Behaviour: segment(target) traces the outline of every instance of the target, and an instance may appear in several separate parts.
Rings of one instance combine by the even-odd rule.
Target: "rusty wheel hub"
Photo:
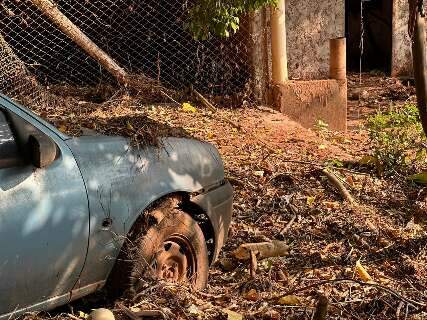
[[[190,241],[182,235],[171,235],[160,245],[153,260],[152,267],[153,272],[157,278],[162,279],[172,283],[177,283],[186,282],[193,277],[195,269],[197,271],[197,258]]]

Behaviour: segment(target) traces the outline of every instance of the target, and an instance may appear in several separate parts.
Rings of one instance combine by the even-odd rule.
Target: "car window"
[[[4,112],[0,109],[0,168],[4,168],[9,167],[16,165],[21,162],[18,147],[9,122]]]

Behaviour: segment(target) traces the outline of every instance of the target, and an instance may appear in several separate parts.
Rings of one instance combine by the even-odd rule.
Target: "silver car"
[[[9,319],[25,312],[51,309],[87,295],[107,285],[117,291],[129,292],[141,290],[147,279],[162,279],[173,282],[186,282],[198,289],[204,288],[207,282],[209,266],[218,256],[220,250],[226,240],[232,214],[232,186],[225,180],[223,164],[217,150],[210,144],[194,140],[179,138],[166,138],[161,141],[161,147],[149,147],[136,151],[126,138],[98,135],[73,138],[64,134],[23,107],[0,95],[0,319]]]

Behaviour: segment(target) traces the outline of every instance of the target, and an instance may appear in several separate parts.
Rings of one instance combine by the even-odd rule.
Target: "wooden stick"
[[[256,275],[257,267],[258,267],[257,263],[256,252],[252,250],[250,250],[251,263],[250,266],[250,274],[252,279],[255,279]]]
[[[247,260],[251,259],[251,252],[255,252],[258,254],[258,258],[261,259],[272,257],[282,257],[287,255],[289,248],[287,244],[282,241],[274,240],[270,242],[250,243],[245,243],[240,245],[233,253],[234,257],[240,260]]]
[[[281,236],[282,235],[285,235],[289,230],[293,224],[297,217],[297,214],[294,214],[294,216],[292,218],[288,223],[283,230],[280,231]]]
[[[60,11],[54,3],[49,0],[30,0],[35,6],[57,26],[60,30],[89,55],[97,61],[121,83],[126,83],[128,76],[125,70],[118,65],[111,57],[100,48],[90,39],[72,22]]]
[[[355,201],[354,199],[349,192],[333,172],[332,172],[327,169],[322,170],[322,171],[326,176],[331,183],[336,187],[342,196],[345,200],[351,203],[354,203]]]
[[[153,317],[164,319],[166,318],[164,313],[160,310],[143,310],[135,312],[123,305],[124,304],[119,303],[118,306],[127,316],[133,320],[140,320],[142,316],[143,317]]]

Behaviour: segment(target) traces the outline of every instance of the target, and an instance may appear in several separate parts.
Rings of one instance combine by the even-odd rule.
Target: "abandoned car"
[[[225,179],[222,161],[216,149],[208,143],[182,138],[164,138],[160,147],[132,148],[127,138],[100,135],[69,137],[26,109],[0,94],[0,319],[8,319],[30,311],[51,309],[79,298],[106,286],[125,291],[139,290],[148,283],[145,279],[162,279],[173,282],[186,282],[199,289],[206,287],[209,266],[217,257],[221,248],[226,240],[232,212],[232,187]]]

